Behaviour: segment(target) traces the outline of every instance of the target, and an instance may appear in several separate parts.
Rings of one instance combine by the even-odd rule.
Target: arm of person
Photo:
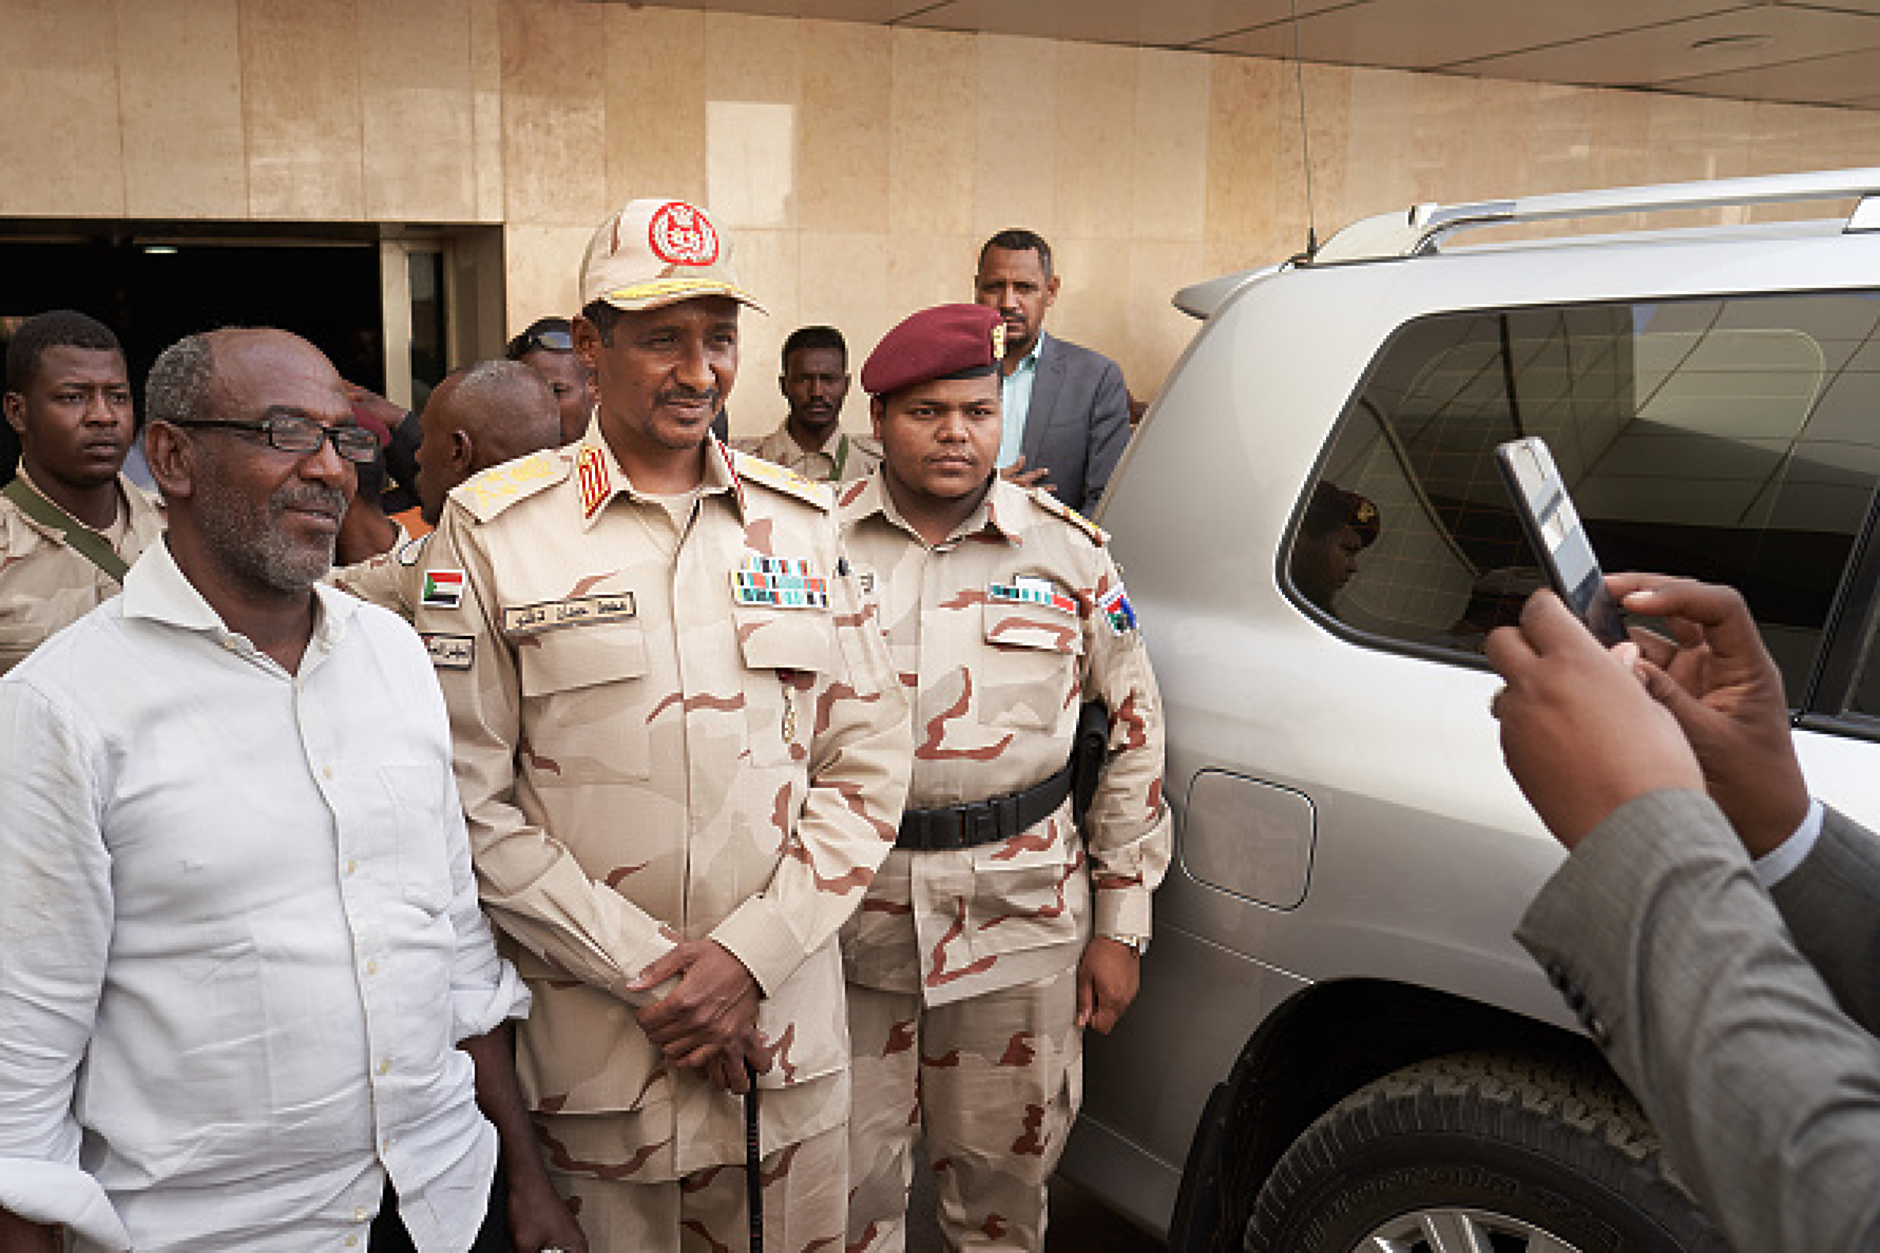
[[[1826,810],[1820,834],[1808,856],[1769,890],[1799,950],[1812,963],[1848,1013],[1867,1031],[1880,1036],[1880,908],[1880,838],[1831,809]]]
[[[1681,1175],[1738,1248],[1816,1253],[1869,1248],[1880,1233],[1880,1197],[1869,1184],[1880,1170],[1880,1042],[1841,1012],[1817,973],[1793,946],[1729,822],[1703,791],[1706,777],[1678,722],[1634,677],[1630,644],[1608,654],[1550,592],[1531,597],[1518,627],[1496,630],[1488,640],[1488,658],[1508,683],[1493,704],[1509,769],[1543,821],[1573,853],[1535,900],[1517,934],[1580,1011],[1586,1026],[1661,1133]]]
[[[651,1000],[637,979],[647,967],[671,950],[679,937],[624,896],[592,878],[569,848],[523,814],[516,801],[521,699],[518,660],[500,628],[500,607],[486,599],[495,582],[472,515],[453,499],[425,549],[426,572],[463,572],[463,592],[455,608],[418,605],[414,623],[434,651],[449,651],[435,671],[449,711],[454,772],[468,826],[483,903],[493,921],[539,959],[572,976],[637,1005]]]
[[[1795,948],[1728,823],[1708,799],[1692,789],[1650,792],[1621,807],[1589,834],[1533,903],[1517,935],[1554,978],[1580,997],[1602,1048],[1664,1139],[1670,1159],[1736,1248],[1779,1253],[1848,1253],[1880,1247],[1880,1096],[1880,1041],[1843,1013],[1813,965]]]
[[[1149,937],[1152,924],[1151,895],[1164,876],[1172,854],[1171,818],[1163,793],[1166,739],[1159,696],[1145,647],[1117,567],[1106,548],[1097,550],[1097,575],[1089,592],[1094,609],[1084,620],[1085,651],[1084,700],[1100,700],[1110,715],[1110,730],[1105,759],[1083,829],[1093,887],[1093,938],[1079,963],[1078,1021],[1105,1034],[1129,1007],[1138,987],[1137,954],[1105,936]]]
[[[569,1253],[586,1253],[588,1240],[551,1181],[515,1074],[513,1025],[506,1020],[490,1032],[461,1041],[460,1047],[471,1056],[475,1067],[476,1098],[481,1111],[497,1130],[507,1182],[508,1225],[513,1246],[521,1251],[557,1247]]]
[[[745,901],[714,928],[710,938],[740,961],[766,994],[781,986],[808,956],[823,948],[860,904],[877,868],[892,848],[908,784],[913,751],[912,732],[905,696],[891,666],[874,605],[860,597],[852,575],[829,579],[836,657],[833,670],[816,676],[808,706],[816,711],[807,760],[808,786],[799,815],[785,842],[775,872],[763,891]]]
[[[129,1236],[102,1188],[79,1164],[81,1132],[73,1106],[76,1077],[92,1034],[113,930],[114,908],[110,857],[96,819],[101,807],[84,734],[49,698],[17,679],[0,685],[0,817],[0,949],[0,1138],[0,1213],[8,1249],[40,1247],[61,1225],[101,1248],[129,1249]]]
[[[1129,398],[1120,367],[1104,358],[1102,371],[1097,381],[1090,421],[1089,440],[1081,511],[1087,514],[1095,510],[1130,438]]]

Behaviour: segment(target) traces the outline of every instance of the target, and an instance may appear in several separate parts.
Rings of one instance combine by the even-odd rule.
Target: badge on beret
[[[1075,616],[1078,611],[1077,601],[1051,581],[1033,576],[1020,575],[1009,584],[991,583],[987,589],[987,599],[997,602],[1032,604]]]
[[[650,248],[657,257],[671,264],[706,266],[716,261],[719,254],[719,238],[709,219],[693,206],[677,200],[661,206],[652,216],[648,229]]]
[[[421,592],[420,603],[423,608],[455,609],[459,607],[465,586],[465,575],[461,570],[435,569],[426,572]]]
[[[1005,354],[1006,328],[1004,322],[1000,321],[994,324],[991,331],[992,350],[995,362],[1003,359]]]
[[[1108,621],[1113,633],[1119,636],[1127,634],[1137,629],[1138,621],[1120,581],[1100,598],[1098,604],[1100,610]]]
[[[732,590],[736,604],[782,608],[830,608],[826,578],[818,576],[806,560],[749,555],[745,557],[732,575]]]

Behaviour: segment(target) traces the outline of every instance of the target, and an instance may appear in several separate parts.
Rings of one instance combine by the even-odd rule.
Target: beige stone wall
[[[1304,78],[1316,218],[1321,237],[1354,218],[1430,199],[1464,200],[1568,188],[1880,163],[1880,114],[1325,67],[1060,42],[562,0],[0,0],[0,216],[502,224],[509,328],[574,304],[578,259],[592,225],[633,195],[674,194],[709,205],[734,234],[741,274],[771,310],[748,325],[743,384],[732,407],[740,429],[755,430],[778,418],[776,347],[790,328],[814,320],[839,324],[859,358],[894,320],[924,303],[967,298],[976,245],[999,227],[1029,225],[1055,241],[1065,288],[1050,327],[1119,358],[1137,395],[1153,396],[1193,327],[1167,303],[1177,286],[1300,251],[1307,223],[1298,87]]]

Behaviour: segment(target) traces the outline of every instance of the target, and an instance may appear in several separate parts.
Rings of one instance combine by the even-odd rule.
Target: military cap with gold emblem
[[[1302,525],[1309,534],[1322,535],[1345,526],[1352,527],[1364,548],[1370,546],[1380,536],[1381,520],[1378,508],[1372,500],[1358,493],[1342,489],[1329,482],[1320,481],[1315,487]]]
[[[888,332],[870,355],[861,372],[862,387],[872,396],[885,397],[906,388],[939,379],[973,378],[995,373],[1004,351],[1004,325],[997,310],[975,304],[946,304],[915,312]]]
[[[590,242],[581,270],[581,298],[583,306],[598,300],[628,311],[651,310],[692,298],[726,296],[763,313],[762,305],[739,286],[731,259],[731,245],[705,210],[679,200],[658,198],[633,200],[600,225]]]

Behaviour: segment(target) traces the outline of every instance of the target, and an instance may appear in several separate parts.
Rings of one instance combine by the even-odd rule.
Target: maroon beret
[[[948,304],[925,309],[906,318],[885,335],[862,367],[860,378],[865,392],[881,398],[903,389],[937,379],[992,372],[1004,354],[1004,327],[1000,314],[990,307],[973,304]]]

